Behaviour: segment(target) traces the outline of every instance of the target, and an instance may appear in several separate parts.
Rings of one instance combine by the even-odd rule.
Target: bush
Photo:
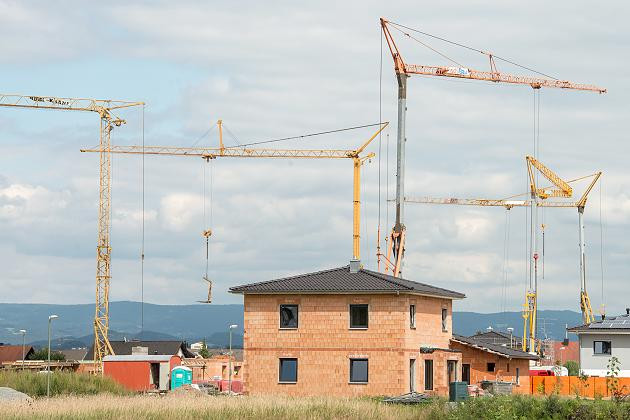
[[[579,376],[579,369],[580,371],[579,363],[575,361],[571,360],[570,360],[566,362],[563,366],[567,368],[569,377],[570,376]]]
[[[33,352],[28,358],[30,360],[48,360],[48,347],[42,348]],[[50,355],[51,360],[61,361],[65,360],[65,356],[63,353],[59,352],[53,350]]]
[[[588,419],[630,419],[630,403],[615,403],[611,401],[601,400],[595,401],[580,399],[564,398],[554,395],[545,398],[530,396],[512,395],[470,399],[449,412],[445,417],[452,420],[463,419],[533,419],[571,419],[575,420]]]
[[[65,372],[57,372],[53,371],[51,374],[50,387],[51,395],[86,395],[103,393],[107,393],[119,395],[126,395],[131,393],[122,386],[110,378],[83,373]],[[47,391],[47,374],[27,371],[4,370],[0,370],[0,387],[9,387],[21,392],[25,393],[32,397],[45,396]]]

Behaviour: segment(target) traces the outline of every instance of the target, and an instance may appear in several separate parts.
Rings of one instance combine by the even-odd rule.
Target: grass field
[[[62,396],[50,399],[38,398],[30,405],[10,403],[0,404],[0,418],[5,419],[112,419],[160,419],[183,418],[224,419],[388,419],[396,420],[417,419],[435,420],[440,419],[576,419],[630,419],[630,403],[617,403],[610,401],[593,401],[570,399],[534,397],[509,397],[481,398],[451,407],[445,401],[441,400],[418,406],[387,405],[373,399],[252,397],[237,397],[173,394],[164,397],[143,395],[129,396],[117,396],[103,394],[84,396]]]
[[[53,372],[51,375],[51,395],[92,395],[104,392],[116,395],[128,395],[129,393],[120,385],[109,378],[87,374],[79,374],[68,372]],[[47,391],[47,374],[27,371],[0,370],[0,387],[9,387],[33,397],[45,396]]]

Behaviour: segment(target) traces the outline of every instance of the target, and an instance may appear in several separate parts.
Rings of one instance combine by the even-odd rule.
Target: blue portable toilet
[[[174,390],[184,385],[188,384],[192,384],[192,370],[185,366],[177,366],[172,369],[171,374],[171,390]]]

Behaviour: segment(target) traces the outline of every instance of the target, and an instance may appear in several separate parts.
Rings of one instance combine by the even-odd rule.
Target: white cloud
[[[168,229],[177,232],[181,232],[192,227],[193,222],[198,222],[202,219],[203,207],[203,200],[201,196],[192,194],[178,193],[168,195],[161,200],[160,219]]]

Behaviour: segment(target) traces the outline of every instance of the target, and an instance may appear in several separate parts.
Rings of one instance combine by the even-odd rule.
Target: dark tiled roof
[[[520,350],[514,349],[504,346],[495,344],[491,344],[468,337],[465,337],[457,335],[453,335],[451,339],[453,341],[479,350],[498,354],[504,357],[518,359],[522,359],[537,360],[539,357]]]
[[[365,269],[361,269],[355,273],[350,272],[349,266],[337,268],[257,283],[249,284],[230,288],[231,293],[256,294],[297,293],[409,293],[457,299],[465,298],[464,294],[449,290],[391,276]]]
[[[22,360],[22,345],[2,345],[0,348],[0,365],[4,362],[13,362]],[[27,345],[24,349],[25,354],[25,358],[28,358],[28,355],[34,351],[32,347]]]
[[[186,357],[194,357],[194,354],[189,350],[186,347],[182,341],[110,341],[115,355],[132,355],[132,347],[148,347],[148,355],[176,355],[181,348],[185,358]],[[88,351],[85,357],[86,360],[92,360],[93,358],[94,350],[93,345]]]
[[[592,323],[574,327],[567,330],[570,332],[577,332],[600,331],[604,330],[607,331],[613,330],[616,331],[630,331],[630,315],[625,314],[618,316],[610,317],[606,317],[605,319],[592,322]]]
[[[88,351],[87,347],[81,349],[73,349],[59,350],[60,353],[64,354],[66,361],[83,361]]]
[[[469,336],[468,338],[473,340],[490,344],[494,344],[501,345],[510,343],[510,339],[514,343],[521,343],[521,337],[514,335],[510,336],[510,334],[505,332],[493,330],[491,331],[479,332],[474,335]]]

